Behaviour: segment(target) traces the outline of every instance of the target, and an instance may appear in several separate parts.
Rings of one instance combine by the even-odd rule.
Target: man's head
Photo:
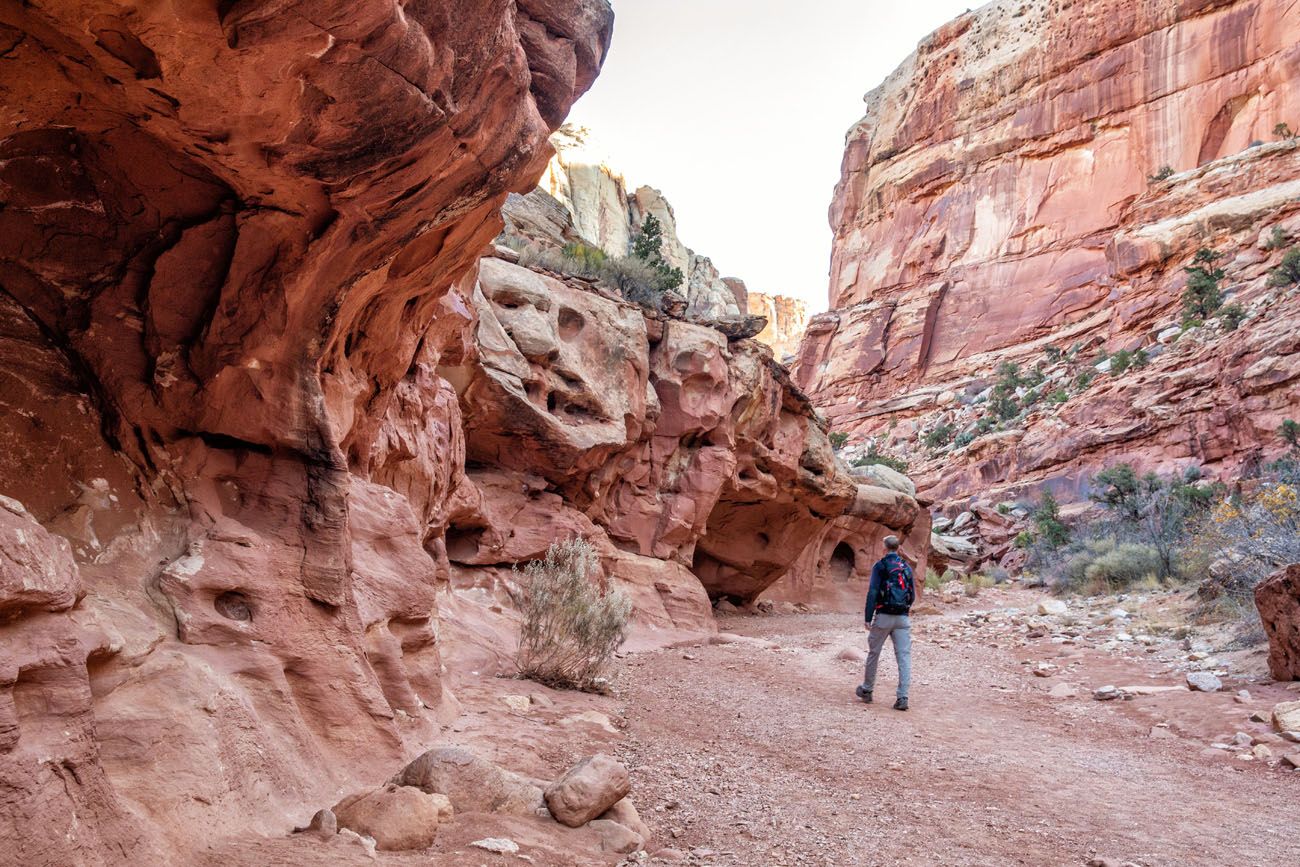
[[[897,536],[889,535],[883,539],[883,544],[887,552],[892,553],[896,553],[900,546],[900,541]]]

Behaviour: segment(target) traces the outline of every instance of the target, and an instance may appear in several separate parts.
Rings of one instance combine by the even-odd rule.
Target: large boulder
[[[541,788],[520,775],[507,771],[461,747],[442,747],[427,751],[409,764],[389,782],[399,786],[412,786],[427,793],[439,793],[447,797],[457,812],[498,813],[523,816],[546,815]]]
[[[571,827],[579,827],[600,816],[627,796],[631,787],[630,778],[626,767],[607,755],[597,753],[576,765],[545,790],[546,805],[556,820]]]
[[[68,541],[47,531],[15,500],[0,495],[0,615],[19,609],[58,611],[72,607],[81,593],[78,571]]]
[[[1275,679],[1288,681],[1300,679],[1300,564],[1291,564],[1260,583],[1255,589],[1255,600],[1269,643],[1268,661],[1270,672]]]
[[[338,826],[375,839],[376,849],[388,851],[404,851],[428,848],[434,841],[439,826],[452,818],[453,808],[449,799],[443,794],[430,794],[410,786],[398,786],[391,783],[372,791],[349,796],[334,806],[333,810]]]

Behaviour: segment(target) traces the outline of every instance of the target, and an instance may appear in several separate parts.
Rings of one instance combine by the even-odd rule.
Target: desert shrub
[[[1292,419],[1286,419],[1281,424],[1277,432],[1279,437],[1294,450],[1300,449],[1300,424]]]
[[[1270,271],[1267,284],[1274,287],[1285,287],[1300,283],[1300,247],[1294,247],[1285,254],[1279,266]]]
[[[973,442],[976,438],[976,433],[973,431],[965,431],[955,437],[953,441],[954,447],[961,448],[966,446]]]
[[[1009,503],[1001,502],[996,505],[995,509],[998,514],[1005,515],[1011,514],[1013,508]]]
[[[928,568],[926,573],[924,585],[926,591],[934,592],[939,590],[945,582],[944,577],[933,568]]]
[[[1044,348],[1044,355],[1049,363],[1056,363],[1062,361],[1066,354],[1059,348],[1053,345],[1049,345]]]
[[[1273,129],[1273,133],[1278,139],[1287,140],[1296,138],[1297,134],[1291,130],[1288,123],[1284,122],[1278,122]]]
[[[1275,225],[1272,229],[1268,240],[1265,244],[1265,249],[1271,251],[1282,249],[1287,244],[1288,238],[1286,233],[1280,225]]]
[[[652,308],[660,307],[665,289],[662,275],[651,266],[635,257],[612,257],[597,248],[578,243],[573,243],[560,250],[529,245],[520,252],[519,263],[525,267],[550,271],[564,275],[594,279],[631,301]]]
[[[977,597],[982,590],[992,587],[995,583],[994,578],[982,573],[975,573],[965,576],[962,581],[965,595],[971,598]]]
[[[838,450],[844,447],[847,443],[849,434],[845,432],[832,432],[828,434],[828,438],[833,449]]]
[[[1013,541],[1013,545],[1017,548],[1027,550],[1035,543],[1035,537],[1033,533],[1027,530],[1022,530],[1016,536]]]
[[[1082,371],[1076,376],[1073,382],[1076,391],[1082,391],[1087,389],[1096,376],[1096,371],[1090,368]]]
[[[1248,602],[1256,584],[1281,566],[1300,561],[1300,474],[1295,463],[1283,461],[1270,466],[1263,475],[1231,498],[1217,504],[1201,527],[1198,537],[1205,551],[1207,571],[1210,577],[1201,588],[1202,598],[1211,599],[1226,595]]]
[[[1184,324],[1201,322],[1213,315],[1222,305],[1223,299],[1219,283],[1226,275],[1224,270],[1214,265],[1221,257],[1220,253],[1203,247],[1195,254],[1192,265],[1184,269],[1189,274],[1183,297],[1183,318]]]
[[[1133,354],[1128,350],[1122,349],[1110,356],[1110,373],[1113,375],[1119,375],[1125,372],[1132,366],[1133,360]]]
[[[1237,330],[1244,319],[1246,315],[1246,310],[1242,305],[1235,303],[1223,306],[1218,315],[1226,330],[1231,332]]]
[[[1179,560],[1189,543],[1188,536],[1196,524],[1208,514],[1215,499],[1223,494],[1222,486],[1204,486],[1199,484],[1199,470],[1191,468],[1182,476],[1160,476],[1152,472],[1139,477],[1130,464],[1119,464],[1097,474],[1092,481],[1094,488],[1091,498],[1105,509],[1109,517],[1111,534],[1121,541],[1138,542],[1157,551],[1161,562],[1156,576],[1164,581],[1179,574]]]
[[[876,442],[872,441],[866,453],[853,460],[852,465],[858,467],[873,465],[882,465],[901,473],[906,473],[908,468],[907,462],[901,458],[886,453],[880,450]]]
[[[1158,580],[1160,565],[1160,554],[1154,548],[1140,543],[1119,541],[1112,535],[1101,535],[1070,547],[1049,571],[1053,590],[1058,593],[1079,593],[1085,595],[1098,595],[1119,592],[1140,586],[1154,586]]]
[[[1155,183],[1163,181],[1175,174],[1174,169],[1169,165],[1164,165],[1153,174],[1148,177],[1149,183]]]
[[[517,660],[520,675],[554,687],[587,690],[596,689],[611,663],[615,652],[625,639],[632,610],[631,600],[622,591],[604,586],[594,577],[599,565],[594,549],[582,539],[551,543],[544,559],[530,562],[521,570],[515,569],[519,607],[523,618]]]
[[[1004,421],[1014,418],[1019,414],[1021,407],[1019,401],[1013,393],[1007,393],[999,394],[995,393],[992,397],[990,404],[990,409],[997,418]]]
[[[986,416],[981,416],[976,422],[975,429],[976,435],[982,435],[992,431],[996,425],[995,421],[992,417]]]
[[[938,449],[948,444],[952,441],[955,431],[953,426],[945,423],[936,427],[927,434],[924,438],[924,442],[927,447],[931,449]]]
[[[1069,394],[1067,390],[1063,388],[1058,388],[1047,395],[1047,401],[1053,405],[1059,405],[1063,404],[1069,400]]]

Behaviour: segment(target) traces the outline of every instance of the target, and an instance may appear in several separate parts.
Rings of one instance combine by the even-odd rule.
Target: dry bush
[[[966,596],[972,598],[977,597],[982,590],[992,587],[995,583],[994,578],[981,572],[972,574],[967,576],[963,579],[964,591]]]
[[[530,562],[521,570],[515,570],[522,621],[517,663],[520,675],[556,688],[598,690],[618,648],[626,638],[633,603],[623,591],[606,587],[596,576],[598,565],[594,549],[583,539],[552,543],[544,559]]]

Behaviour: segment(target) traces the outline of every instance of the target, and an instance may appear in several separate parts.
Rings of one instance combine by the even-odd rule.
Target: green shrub
[[[907,462],[901,458],[887,454],[880,450],[877,444],[874,440],[865,454],[853,460],[852,465],[858,467],[873,465],[882,465],[901,473],[906,473],[908,469]]]
[[[1081,391],[1086,390],[1096,377],[1096,371],[1090,368],[1080,372],[1075,378],[1073,382],[1076,391]]]
[[[1019,532],[1013,541],[1015,547],[1021,549],[1029,549],[1034,543],[1035,539],[1034,534],[1027,530],[1024,530]]]
[[[1273,129],[1273,134],[1280,139],[1287,140],[1296,138],[1297,134],[1291,130],[1288,123],[1284,122],[1278,122]]]
[[[530,562],[521,570],[514,569],[522,618],[517,664],[520,675],[553,687],[586,690],[598,689],[618,647],[625,640],[632,611],[631,601],[621,590],[606,588],[595,576],[599,563],[593,547],[581,538],[551,544],[544,559]]]
[[[1037,538],[1047,550],[1054,551],[1066,545],[1070,539],[1070,532],[1068,526],[1064,524],[1060,517],[1059,504],[1050,490],[1044,490],[1038,504],[1033,508],[1032,517],[1037,533]]]
[[[926,573],[924,585],[925,590],[932,592],[940,590],[945,582],[942,576],[933,568],[928,568]]]
[[[1068,391],[1063,388],[1059,388],[1047,394],[1047,400],[1050,404],[1057,405],[1061,405],[1068,401],[1069,397]]]
[[[1113,375],[1119,375],[1125,372],[1131,367],[1133,360],[1133,355],[1129,350],[1123,349],[1116,352],[1110,356],[1110,367],[1109,372]]]
[[[1148,177],[1149,183],[1155,183],[1163,181],[1174,175],[1176,171],[1169,165],[1164,165],[1155,173]]]
[[[845,432],[832,432],[828,434],[828,438],[833,449],[838,450],[844,447],[847,443],[849,434]]]
[[[1066,354],[1059,348],[1053,345],[1049,345],[1044,348],[1044,353],[1049,363],[1056,363],[1062,361]]]
[[[1214,265],[1222,256],[1215,251],[1203,247],[1194,256],[1193,265],[1184,269],[1189,275],[1183,296],[1183,320],[1185,324],[1192,322],[1201,322],[1213,315],[1221,306],[1223,301],[1219,283],[1226,275],[1224,270]]]
[[[945,423],[936,427],[927,434],[924,438],[924,442],[927,447],[933,450],[938,449],[946,445],[952,441],[955,431],[953,426]]]
[[[1094,488],[1091,498],[1108,512],[1113,522],[1115,533],[1125,539],[1133,539],[1156,550],[1160,557],[1159,579],[1170,578],[1175,573],[1179,556],[1188,543],[1188,534],[1193,525],[1208,514],[1214,499],[1222,493],[1221,486],[1204,486],[1197,484],[1200,477],[1199,469],[1191,468],[1181,478],[1150,473],[1139,477],[1130,464],[1118,464],[1097,474],[1092,481]]]
[[[653,267],[634,257],[611,257],[598,249],[580,244],[571,244],[560,250],[529,245],[520,252],[519,263],[525,267],[550,271],[564,275],[594,279],[630,301],[652,308],[660,308],[664,289],[662,275]]]
[[[977,421],[975,427],[976,436],[981,435],[991,432],[997,424],[992,417],[986,416],[981,416]]]
[[[954,448],[961,448],[966,446],[973,442],[976,438],[976,433],[973,431],[965,431],[955,437],[953,442]]]
[[[1283,257],[1281,264],[1269,273],[1268,284],[1274,287],[1285,287],[1300,283],[1300,247],[1296,247],[1289,250]]]
[[[1300,424],[1292,419],[1286,419],[1280,425],[1278,431],[1278,436],[1293,449],[1300,449]]]
[[[1275,225],[1272,229],[1268,240],[1265,245],[1265,249],[1271,251],[1282,249],[1287,243],[1288,237],[1280,225]]]
[[[990,409],[998,419],[1005,421],[1016,417],[1022,409],[1018,400],[1013,394],[994,394],[990,403]]]
[[[1237,330],[1247,314],[1244,307],[1236,302],[1222,307],[1219,312],[1219,317],[1223,324],[1225,329],[1230,332]]]

